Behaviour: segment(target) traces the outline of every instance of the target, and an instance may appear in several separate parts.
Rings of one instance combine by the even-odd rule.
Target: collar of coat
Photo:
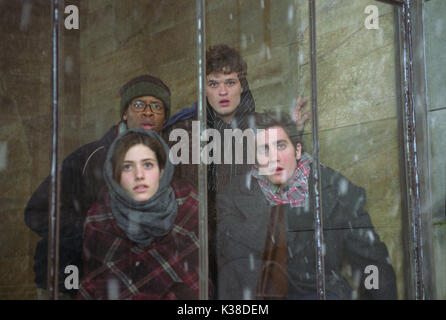
[[[231,185],[230,196],[234,205],[238,208],[242,215],[246,218],[251,214],[259,214],[270,207],[266,198],[254,177],[249,173],[238,177],[236,186]],[[346,179],[341,174],[331,169],[321,165],[321,174],[322,212],[325,217],[330,215],[339,200],[339,187],[340,179]],[[313,222],[314,192],[314,185],[313,166],[311,163],[311,169],[309,181],[309,195],[306,207],[293,208],[299,217],[299,219],[311,219]]]

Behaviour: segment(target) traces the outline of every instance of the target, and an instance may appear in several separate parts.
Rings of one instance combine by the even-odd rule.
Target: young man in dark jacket
[[[206,54],[206,74],[207,80],[206,91],[207,101],[206,105],[207,119],[207,129],[217,129],[221,137],[222,150],[225,144],[224,135],[224,129],[239,129],[244,130],[249,128],[248,118],[255,110],[255,103],[246,78],[247,74],[247,64],[237,50],[226,45],[220,44],[209,48]],[[220,187],[228,183],[232,177],[242,174],[247,170],[246,161],[241,164],[228,163],[224,164],[222,158],[222,163],[217,165],[212,163],[208,167],[208,191],[215,192]],[[169,142],[170,133],[175,129],[185,129],[189,134],[189,142],[192,137],[192,122],[197,120],[197,102],[190,107],[184,109],[173,115],[163,129],[165,140]],[[192,146],[190,142],[189,160],[188,164],[181,164],[175,168],[175,175],[188,180],[196,185],[198,176],[197,165],[192,162]],[[170,141],[169,145],[173,145],[178,141]],[[221,155],[223,159],[223,149]]]
[[[120,93],[121,97],[120,108],[121,121],[110,129],[101,139],[83,146],[72,153],[63,161],[62,166],[60,201],[59,273],[59,291],[73,296],[77,294],[76,290],[67,290],[64,285],[65,275],[64,270],[69,265],[75,265],[82,275],[82,236],[84,220],[87,211],[95,202],[100,191],[105,185],[102,171],[107,151],[113,141],[118,134],[128,129],[140,128],[160,133],[170,114],[170,89],[159,79],[149,75],[142,75],[132,79],[121,88]],[[48,226],[49,198],[50,177],[47,177],[34,193],[25,208],[25,224],[43,238],[37,244],[34,267],[36,284],[39,289],[45,289],[47,285]],[[45,294],[45,290],[39,290],[39,294]]]
[[[301,136],[296,129],[296,124],[284,114],[255,114],[256,138],[256,163],[246,175],[238,177],[219,194],[217,200],[217,253],[219,288],[219,299],[316,299],[316,256],[315,252],[313,199],[312,158],[303,152]],[[397,299],[395,274],[385,245],[380,239],[365,209],[365,191],[352,183],[339,173],[325,166],[321,166],[322,209],[324,229],[323,253],[324,257],[326,298],[331,299]],[[351,283],[343,275],[342,270],[347,265],[352,275]],[[372,278],[366,279],[371,270],[375,273]]]
[[[217,285],[215,275],[215,260],[214,256],[215,250],[214,244],[215,226],[215,193],[223,186],[230,182],[233,177],[244,174],[249,167],[245,156],[242,162],[236,165],[234,159],[235,155],[233,141],[224,141],[224,129],[239,129],[243,131],[249,127],[248,118],[255,110],[255,103],[246,78],[247,74],[247,64],[237,50],[224,44],[220,44],[209,48],[206,54],[206,76],[207,80],[206,91],[207,101],[206,105],[207,121],[207,128],[217,130],[221,138],[221,164],[210,163],[207,167],[208,193],[208,221],[210,272],[213,284]],[[189,163],[181,163],[175,167],[175,177],[183,179],[197,187],[198,181],[198,164],[193,163],[192,139],[200,139],[200,136],[193,136],[192,123],[198,119],[196,102],[190,107],[182,110],[173,116],[164,128],[164,137],[171,147],[178,141],[169,141],[170,134],[176,129],[182,129],[188,131],[189,141]],[[233,159],[228,163],[223,163],[225,145],[231,145]],[[244,153],[246,153],[246,143],[244,143]]]

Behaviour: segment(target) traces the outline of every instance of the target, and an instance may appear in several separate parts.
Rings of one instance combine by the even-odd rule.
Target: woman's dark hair
[[[236,71],[240,82],[243,89],[246,83],[247,69],[247,64],[241,56],[236,49],[232,48],[225,44],[220,44],[218,45],[212,46],[207,50],[206,55],[206,74],[208,75],[214,72],[222,72],[225,74],[229,74]]]
[[[255,113],[254,115],[255,125],[256,129],[262,129],[266,130],[272,127],[279,127],[283,128],[285,132],[288,136],[292,143],[295,148],[298,143],[301,143],[303,153],[303,144],[302,139],[303,131],[299,131],[297,128],[296,122],[292,120],[291,116],[287,113],[281,110],[278,110],[273,112],[272,111],[261,113]]]
[[[164,169],[166,161],[166,154],[164,149],[162,145],[156,138],[140,133],[133,132],[126,135],[116,142],[114,150],[111,160],[113,171],[113,177],[116,182],[120,183],[121,174],[122,170],[122,165],[124,161],[125,156],[128,150],[135,145],[142,144],[148,147],[155,153],[157,160],[159,169],[161,170]]]

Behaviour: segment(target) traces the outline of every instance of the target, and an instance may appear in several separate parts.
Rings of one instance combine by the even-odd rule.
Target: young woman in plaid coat
[[[84,228],[83,257],[84,269],[78,299],[198,299],[198,283],[199,279],[198,266],[199,249],[198,236],[198,208],[197,193],[191,185],[178,182],[172,182],[173,166],[168,160],[169,150],[165,142],[155,132],[137,129],[130,130],[118,137],[109,149],[104,168],[104,175],[107,187],[101,198],[88,212]]]

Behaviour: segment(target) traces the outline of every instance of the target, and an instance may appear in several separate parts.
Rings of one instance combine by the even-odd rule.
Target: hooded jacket
[[[159,140],[164,147],[164,151],[168,154],[169,148],[156,133],[139,129],[128,131],[118,137],[109,149],[104,168],[107,190],[96,204],[88,211],[84,231],[83,252],[84,274],[78,297],[82,299],[198,299],[198,255],[198,204],[196,192],[191,185],[179,182],[172,183],[173,167],[167,158],[157,191],[149,200],[137,201],[130,197],[113,178],[111,159],[116,143],[128,133],[135,132],[151,136]]]

